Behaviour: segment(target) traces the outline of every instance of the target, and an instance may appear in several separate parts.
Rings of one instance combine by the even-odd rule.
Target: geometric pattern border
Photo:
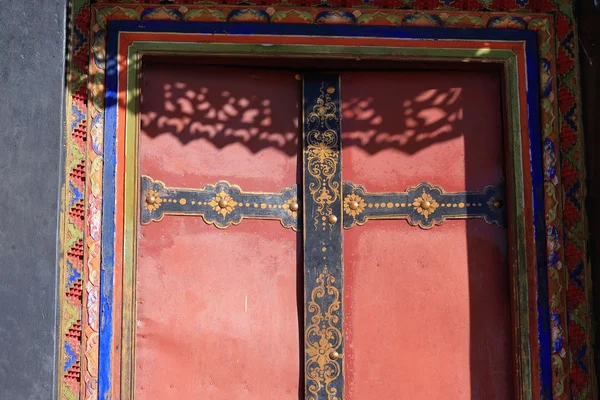
[[[360,1],[328,1],[329,6],[340,11],[315,7],[318,2],[304,1],[298,5],[294,0],[277,7],[269,1],[259,1],[256,6],[214,5],[189,5],[195,1],[176,1],[161,6],[158,1],[120,1],[118,5],[103,6],[104,1],[72,0],[70,4],[71,21],[69,30],[66,143],[66,179],[62,207],[64,224],[61,228],[62,245],[60,316],[60,366],[59,399],[98,399],[97,372],[93,368],[97,353],[98,327],[99,259],[102,165],[103,161],[102,134],[97,128],[102,118],[104,69],[103,60],[106,22],[111,19],[148,20],[252,21],[257,22],[334,23],[372,25],[528,29],[538,32],[544,167],[544,190],[552,352],[552,399],[593,399],[595,388],[589,307],[590,269],[586,251],[584,198],[585,192],[579,83],[577,35],[571,0],[524,0],[430,1],[412,0],[364,2]],[[398,10],[400,6],[413,10]]]

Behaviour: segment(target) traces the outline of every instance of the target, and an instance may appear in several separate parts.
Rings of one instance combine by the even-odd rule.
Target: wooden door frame
[[[518,399],[534,399],[543,386],[536,377],[549,374],[541,352],[549,349],[538,349],[538,338],[548,335],[548,327],[542,325],[533,312],[539,299],[547,304],[544,293],[539,293],[538,271],[545,268],[545,259],[537,256],[545,253],[545,242],[538,229],[543,218],[543,200],[539,195],[541,188],[541,148],[528,143],[541,143],[538,108],[538,82],[536,35],[531,31],[465,30],[445,30],[389,28],[371,28],[312,26],[311,36],[305,37],[307,29],[292,25],[271,26],[244,24],[216,24],[196,23],[181,25],[158,22],[137,23],[125,22],[110,22],[108,32],[105,128],[105,158],[103,184],[104,191],[102,256],[103,260],[102,288],[112,289],[101,293],[101,320],[106,321],[100,329],[99,389],[101,395],[112,392],[112,397],[133,398],[133,370],[135,330],[135,243],[138,209],[137,147],[139,131],[138,100],[140,88],[138,82],[143,55],[226,55],[240,57],[240,64],[247,57],[297,57],[322,55],[325,62],[328,57],[344,58],[358,56],[362,58],[406,60],[492,62],[503,65],[505,82],[505,105],[507,114],[508,184],[513,194],[510,209],[512,232],[510,236],[512,267],[513,316],[515,320],[514,347]],[[428,39],[441,33],[445,40],[432,46]],[[184,28],[184,32],[177,32],[176,28]]]
[[[102,398],[114,389],[107,390],[111,382],[116,383],[120,375],[110,365],[120,357],[116,354],[112,326],[116,323],[111,297],[122,289],[114,285],[115,263],[115,220],[111,220],[111,208],[101,209],[100,204],[109,205],[123,200],[114,197],[114,186],[109,185],[120,165],[113,153],[114,137],[109,133],[118,126],[108,116],[116,98],[115,93],[109,90],[110,74],[115,72],[115,60],[106,56],[107,42],[119,31],[134,31],[178,34],[185,33],[194,24],[179,22],[139,22],[140,20],[223,21],[221,14],[225,13],[227,22],[205,24],[211,33],[220,27],[246,37],[259,35],[308,35],[313,41],[320,36],[340,40],[352,45],[356,37],[362,35],[382,38],[395,33],[408,40],[440,39],[431,51],[438,51],[431,59],[440,62],[439,51],[457,50],[440,45],[455,42],[476,41],[479,34],[489,34],[488,44],[514,41],[515,28],[537,33],[521,40],[529,45],[511,50],[525,59],[540,57],[526,73],[530,77],[540,71],[539,78],[528,81],[529,95],[537,98],[539,86],[540,101],[528,102],[527,110],[540,109],[543,135],[538,134],[533,146],[522,146],[523,155],[531,150],[537,159],[531,178],[532,199],[543,197],[542,202],[530,202],[531,214],[546,213],[545,218],[537,218],[535,228],[531,224],[523,227],[538,244],[547,241],[552,244],[547,253],[543,246],[536,246],[535,262],[540,260],[523,281],[536,288],[537,297],[526,301],[534,317],[527,318],[529,323],[547,328],[542,330],[533,329],[526,339],[532,348],[539,346],[540,350],[532,359],[545,367],[540,374],[531,374],[530,387],[520,389],[546,398],[552,393],[560,395],[567,392],[562,357],[559,352],[567,343],[561,329],[566,325],[565,312],[566,286],[552,259],[562,260],[561,240],[562,228],[559,182],[543,182],[542,174],[557,173],[558,102],[556,92],[555,54],[552,19],[546,14],[526,14],[510,17],[504,13],[430,12],[426,14],[408,11],[383,12],[370,10],[352,11],[308,11],[299,9],[277,8],[268,11],[238,7],[189,6],[185,12],[175,6],[158,7],[134,5],[109,6],[100,4],[92,7],[90,82],[88,149],[86,153],[86,243],[83,257],[86,261],[84,280],[82,331],[81,393]],[[403,25],[415,24],[433,20],[431,28],[365,27],[345,26],[349,23]],[[498,62],[485,45],[479,48],[480,52],[465,58],[472,60]],[[69,330],[71,325],[64,317],[72,314],[68,299],[62,302],[61,310],[62,320],[61,333]],[[327,25],[287,25],[286,22],[307,22],[325,23]],[[470,30],[441,29],[465,26],[494,28]],[[61,378],[59,392],[74,390]],[[60,368],[66,370],[65,351],[61,346]],[[446,31],[462,32],[462,37],[446,38]],[[422,55],[402,54],[403,57],[428,59]],[[249,56],[234,51],[234,56]],[[550,347],[550,325],[553,331]],[[554,334],[555,329],[560,331],[557,339]],[[64,248],[72,248],[67,240]],[[239,21],[253,21],[250,25]],[[562,344],[557,348],[555,340]],[[257,24],[268,21],[272,24]]]

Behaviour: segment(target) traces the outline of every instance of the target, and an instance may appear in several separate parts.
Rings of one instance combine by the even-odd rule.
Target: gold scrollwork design
[[[340,190],[340,183],[334,180],[338,168],[339,156],[339,118],[337,114],[337,107],[330,94],[331,90],[325,88],[325,83],[323,83],[320,90],[321,94],[307,118],[309,128],[306,135],[307,171],[315,180],[309,184],[309,190],[317,207],[314,223],[316,229],[320,219],[328,218],[332,213],[331,206],[338,198]]]
[[[309,393],[308,400],[320,400],[319,394],[324,388],[328,400],[339,400],[336,388],[331,385],[340,375],[342,370],[341,362],[338,357],[343,357],[336,352],[342,347],[343,337],[340,327],[341,319],[339,313],[341,305],[340,292],[336,285],[336,279],[325,267],[316,280],[317,286],[312,290],[311,299],[307,308],[312,315],[310,320],[311,324],[307,327],[305,332],[306,354],[308,358],[306,364],[306,378],[309,382],[307,389]],[[323,312],[322,306],[327,306],[327,311]]]

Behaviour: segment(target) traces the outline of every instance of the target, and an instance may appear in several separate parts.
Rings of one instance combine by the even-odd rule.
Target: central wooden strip
[[[342,231],[341,132],[340,93],[339,75],[305,76],[303,83],[303,163],[304,179],[303,192],[305,307],[305,374],[306,396],[307,400],[337,400],[343,398],[344,375],[343,350],[344,343],[343,328],[342,290],[343,286]]]

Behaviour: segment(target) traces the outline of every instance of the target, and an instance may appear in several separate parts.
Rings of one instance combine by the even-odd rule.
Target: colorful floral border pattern
[[[541,82],[542,122],[544,138],[545,195],[554,399],[591,399],[594,381],[590,335],[589,298],[589,265],[587,261],[583,201],[585,195],[580,111],[577,37],[571,0],[328,0],[328,6],[341,9],[337,12],[327,8],[310,8],[322,3],[317,0],[284,1],[275,7],[273,0],[254,1],[255,6],[235,6],[236,0],[224,0],[221,5],[189,5],[198,1],[170,1],[168,5],[159,5],[159,0],[127,0],[102,8],[107,1],[71,0],[70,9],[71,16],[69,58],[66,183],[63,200],[63,209],[61,279],[61,333],[63,340],[60,352],[60,399],[98,399],[97,384],[101,200],[102,191],[105,24],[109,19],[154,20],[287,22],[298,23],[340,23],[382,25],[531,29],[538,32]],[[407,8],[424,11],[398,10]]]

